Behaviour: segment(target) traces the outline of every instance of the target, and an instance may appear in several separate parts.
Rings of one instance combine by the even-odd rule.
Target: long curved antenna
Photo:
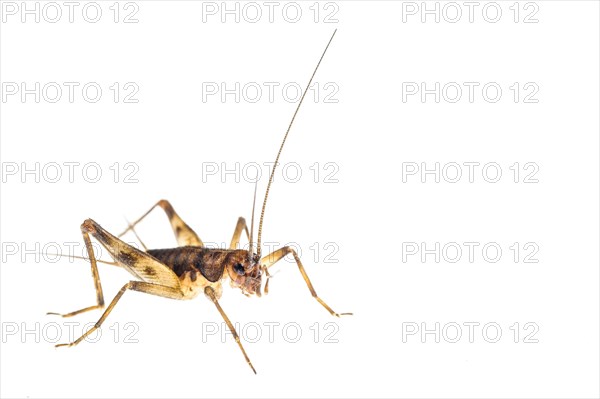
[[[249,260],[252,260],[253,254],[253,240],[254,228],[254,224],[255,206],[257,189],[258,179],[257,179],[255,183],[254,196],[252,210],[251,228],[250,232],[249,249]]]
[[[258,231],[257,250],[258,257],[260,258],[261,252],[261,240],[263,220],[270,187],[272,183],[276,167],[284,145],[293,123],[308,90],[323,58],[337,31],[337,29],[335,29],[316,66],[293,115],[284,137],[278,152],[271,172],[262,207]]]

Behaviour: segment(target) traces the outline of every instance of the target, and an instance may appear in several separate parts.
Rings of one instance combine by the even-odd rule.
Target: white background
[[[68,82],[97,82],[104,90],[97,103],[86,102],[78,89],[71,104],[65,91],[57,103],[9,95],[1,104],[1,154],[4,172],[1,199],[2,260],[0,293],[2,322],[1,395],[13,397],[218,397],[369,396],[454,397],[597,397],[599,393],[598,133],[599,7],[594,1],[520,3],[517,24],[513,2],[497,2],[503,13],[496,24],[483,19],[481,2],[469,23],[467,7],[458,2],[463,15],[456,24],[429,16],[402,14],[412,6],[402,2],[336,2],[336,8],[321,9],[316,24],[313,2],[299,3],[303,13],[299,23],[286,22],[278,6],[271,24],[261,1],[262,20],[256,23],[204,14],[202,2],[137,1],[136,23],[121,22],[133,9],[120,4],[119,23],[113,23],[113,2],[99,2],[103,15],[98,23],[85,22],[79,5],[70,24],[66,6],[58,23],[3,14],[0,77],[3,83]],[[203,165],[272,162],[295,106],[277,90],[274,103],[264,95],[258,103],[214,96],[202,102],[203,83],[296,82],[304,86],[335,27],[339,29],[315,79],[337,84],[336,103],[306,98],[283,152],[281,163],[297,162],[304,173],[297,184],[276,175],[264,223],[264,242],[299,243],[305,267],[319,294],[337,311],[355,315],[335,320],[311,298],[293,262],[281,261],[267,297],[249,299],[226,287],[221,303],[233,321],[241,323],[280,323],[271,344],[265,334],[257,343],[243,342],[259,374],[252,374],[231,338],[203,337],[203,323],[221,323],[220,315],[204,297],[184,303],[127,292],[106,322],[101,340],[71,348],[53,348],[54,323],[66,338],[66,322],[93,323],[101,312],[88,313],[69,320],[44,315],[48,311],[68,312],[92,304],[95,299],[89,267],[84,260],[55,262],[29,253],[53,243],[80,243],[79,224],[90,217],[115,234],[158,200],[165,197],[206,242],[228,242],[238,216],[250,218],[253,184],[230,175],[202,177]],[[403,163],[480,163],[471,184],[465,173],[458,183],[402,175]],[[69,183],[66,166],[58,184],[21,172],[38,161],[41,169],[52,162],[99,163],[103,174],[98,184],[86,182],[80,166]],[[436,244],[479,242],[472,263],[465,248],[458,262],[406,254],[406,242]],[[458,103],[415,95],[403,100],[403,82],[425,82],[429,88],[455,81],[465,89]],[[149,247],[169,248],[176,244],[164,215],[159,210],[140,225],[138,232]],[[100,273],[107,302],[130,277],[125,271],[101,264]],[[139,103],[113,102],[111,84],[137,83]],[[313,163],[335,163],[337,183],[324,183],[325,169],[314,183]],[[492,161],[501,166],[502,177],[496,184],[485,181],[480,167]],[[481,86],[494,81],[504,90],[495,104],[482,98]],[[497,243],[503,251],[499,262],[486,261],[480,250],[485,243]],[[303,334],[296,344],[282,335],[281,325],[296,322]],[[434,334],[403,336],[409,326],[433,328],[440,326],[439,343]],[[501,327],[502,335],[495,344],[481,329],[488,322]],[[536,183],[523,183],[525,163],[537,164]],[[137,164],[136,183],[124,183],[126,162]],[[337,343],[324,343],[327,322],[335,322]],[[135,323],[137,343],[124,343],[127,322]],[[536,103],[523,102],[529,81],[537,85]],[[528,241],[537,246],[536,263],[524,263]],[[464,82],[478,82],[474,100],[470,103]],[[338,247],[333,263],[325,261],[329,241]],[[510,167],[517,161],[522,169],[516,184]],[[522,89],[516,103],[510,88],[517,81]],[[478,323],[471,343],[465,323]],[[110,166],[117,162],[121,169],[117,184]],[[324,16],[335,10],[336,23],[323,23]],[[268,179],[263,175],[259,185],[259,203]],[[517,241],[521,249],[516,263],[511,246]],[[453,343],[455,325],[461,326],[462,337]],[[522,21],[533,11],[537,24]],[[15,175],[5,173],[16,164],[20,168]],[[314,343],[314,323],[321,332]],[[321,249],[315,260],[314,244]]]

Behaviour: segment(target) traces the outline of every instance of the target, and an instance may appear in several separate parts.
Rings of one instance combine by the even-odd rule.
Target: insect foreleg
[[[339,317],[342,315],[352,315],[352,313],[335,313],[317,294],[295,250],[287,246],[279,249],[264,257],[260,261],[262,267],[266,270],[288,254],[292,254],[296,262],[300,272],[305,282],[313,297],[326,309],[334,316]],[[265,293],[268,291],[265,287]]]
[[[66,344],[57,344],[56,347],[69,346],[75,346],[100,327],[124,293],[127,290],[132,290],[168,298],[175,299],[183,299],[184,295],[180,289],[171,287],[165,286],[139,281],[131,281],[124,285],[111,302],[100,318],[93,327],[86,331],[83,335],[73,342]]]
[[[214,303],[227,325],[244,356],[246,361],[256,375],[256,371],[253,366],[242,345],[239,337],[233,325],[229,319],[220,305],[217,298],[214,290],[209,286],[207,286],[204,291],[205,295]]]
[[[246,221],[243,217],[239,217],[236,226],[235,230],[233,234],[229,249],[236,249],[239,244],[240,239],[242,232],[244,230],[249,241],[250,237],[246,222]]]
[[[175,211],[169,201],[165,200],[160,200],[155,205],[132,224],[130,224],[128,228],[117,236],[121,237],[129,231],[145,218],[152,210],[158,206],[164,210],[168,218],[179,245],[184,246],[188,245],[193,246],[198,246],[203,247],[204,245],[202,241],[198,236],[179,216]]]

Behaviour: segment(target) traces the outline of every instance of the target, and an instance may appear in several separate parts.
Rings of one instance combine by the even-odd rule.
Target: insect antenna
[[[326,53],[328,48],[332,41],[338,29],[335,29],[320,58],[301,97],[297,107],[292,117],[283,139],[276,157],[269,179],[262,207],[258,231],[257,248],[257,254],[260,259],[261,252],[261,243],[262,229],[265,210],[269,192],[277,165],[283,148],[287,138],[296,116],[302,104],[306,94],[307,93],[320,64]]]
[[[254,224],[255,208],[256,198],[257,189],[258,181],[258,177],[255,182],[254,195],[252,210],[251,228],[250,232],[249,247],[249,260],[252,260],[253,254],[253,246]]]

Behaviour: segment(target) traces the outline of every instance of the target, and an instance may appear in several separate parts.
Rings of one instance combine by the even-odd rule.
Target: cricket
[[[131,290],[172,299],[184,300],[193,299],[201,292],[213,303],[229,328],[247,363],[256,375],[255,370],[232,323],[219,303],[222,293],[222,285],[228,280],[232,288],[239,288],[245,296],[261,296],[261,288],[267,295],[270,275],[269,268],[291,253],[312,296],[332,315],[338,317],[353,313],[337,313],[318,296],[296,251],[290,247],[282,247],[263,257],[261,251],[262,226],[269,192],[283,147],[306,94],[323,59],[336,33],[336,29],[329,40],[318,62],[300,99],[283,138],[270,174],[263,201],[258,228],[256,247],[254,249],[254,215],[257,185],[255,183],[250,232],[244,217],[239,217],[228,249],[206,248],[198,235],[182,220],[168,200],[160,200],[138,219],[117,236],[112,235],[91,218],[81,223],[81,231],[88,255],[96,293],[96,304],[65,314],[51,312],[47,314],[69,317],[106,307],[97,264],[102,263],[124,268],[136,278],[123,286],[108,305],[95,325],[73,342],[57,344],[57,347],[70,347],[78,344],[102,325],[126,291]],[[177,248],[159,249],[147,249],[135,231],[135,226],[157,207],[164,211],[169,221],[177,242]],[[109,253],[114,262],[96,259],[91,240],[93,236]],[[124,242],[120,238],[129,232],[134,233],[144,250],[139,249]],[[243,231],[249,241],[249,250],[238,249]],[[88,259],[83,257],[71,256],[75,258]]]

